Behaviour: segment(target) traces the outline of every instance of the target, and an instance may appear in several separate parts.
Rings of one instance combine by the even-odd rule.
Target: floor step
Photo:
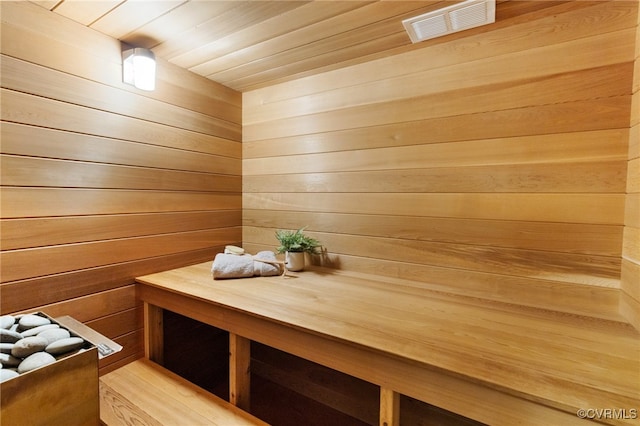
[[[186,425],[233,426],[253,425],[268,426],[268,424],[220,398],[210,393],[166,369],[146,359],[140,359],[100,377],[100,413],[101,421],[108,426],[146,425],[151,426],[169,425],[182,426]]]

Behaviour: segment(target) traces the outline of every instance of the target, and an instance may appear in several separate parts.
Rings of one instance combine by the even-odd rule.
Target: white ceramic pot
[[[304,252],[285,252],[285,261],[287,269],[291,271],[302,271],[305,265]]]

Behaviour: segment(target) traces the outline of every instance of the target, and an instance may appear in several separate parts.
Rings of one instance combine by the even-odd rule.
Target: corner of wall
[[[640,10],[637,10],[634,74],[633,78],[630,123],[625,216],[622,256],[621,291],[619,309],[620,313],[636,330],[640,331]]]

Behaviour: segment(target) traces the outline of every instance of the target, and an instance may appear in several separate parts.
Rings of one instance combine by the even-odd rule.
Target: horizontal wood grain
[[[112,8],[117,3],[113,1],[108,1],[99,4],[89,3],[73,8],[69,8],[69,3],[60,3],[54,0],[46,0],[42,1],[37,1],[33,2],[49,10],[54,8],[58,9],[62,12],[66,12],[65,16],[78,22],[88,24]]]
[[[170,212],[162,213],[146,213],[126,215],[72,216],[37,218],[0,219],[3,236],[1,244],[2,250],[7,250],[65,244],[121,238],[133,237],[163,233],[174,233],[217,228],[227,228],[241,225],[241,212],[233,210],[223,210],[219,211]]]
[[[531,278],[441,267],[422,264],[367,258],[359,256],[335,255],[329,253],[320,257],[310,258],[312,264],[334,269],[376,275],[382,280],[388,279],[392,284],[395,278],[412,281],[415,285],[447,294],[453,294],[479,301],[488,300],[509,304],[515,307],[522,306],[574,315],[581,315],[618,322],[625,322],[618,310],[620,295],[618,288],[598,285],[578,285],[539,278]],[[257,244],[245,241],[244,248],[250,252],[273,249],[271,245]]]
[[[207,210],[217,209],[224,210],[239,210],[241,205],[241,198],[240,194],[205,192],[113,190],[73,188],[35,188],[5,187],[0,190],[3,201],[3,218],[59,216],[95,214],[115,214]]]
[[[0,307],[3,312],[33,311],[40,307],[61,303],[71,299],[80,298],[130,285],[137,273],[150,273],[167,268],[173,268],[188,264],[212,260],[215,254],[224,250],[222,246],[193,251],[176,253],[166,256],[130,261],[113,265],[107,265],[98,267],[39,277],[32,277],[22,280],[10,282],[3,282],[0,286]],[[239,246],[240,240],[232,243]],[[64,316],[64,308],[59,311]]]
[[[374,273],[384,277],[405,279],[423,283],[428,288],[447,293],[457,294],[480,300],[486,299],[521,306],[535,307],[540,309],[605,319],[618,322],[623,321],[615,307],[620,299],[617,287],[598,285],[580,285],[552,280],[542,276],[534,278],[475,271],[466,271],[422,264],[414,264],[403,262],[364,258],[357,256],[341,256],[337,258],[329,256],[320,260],[321,264],[346,270],[364,273]],[[603,279],[599,284],[606,284]]]
[[[112,112],[131,117],[135,117],[176,127],[196,132],[215,135],[221,127],[227,127],[231,123],[240,123],[239,109],[229,108],[222,110],[227,114],[220,114],[221,118],[213,117],[200,113],[171,105],[161,101],[139,96],[124,90],[118,93],[112,87],[54,70],[2,55],[1,71],[3,75],[2,86],[8,89],[58,100],[90,108]]]
[[[47,158],[64,159],[100,163],[150,167],[177,170],[211,173],[226,173],[237,174],[239,169],[239,158],[241,153],[239,144],[231,145],[229,150],[221,149],[220,155],[203,153],[136,142],[37,127],[14,123],[4,122],[0,130],[3,140],[2,153]]]
[[[99,362],[101,375],[144,355],[141,309],[133,279],[137,275],[212,259],[227,244],[241,244],[241,94],[159,59],[156,91],[144,92],[122,83],[122,43],[30,2],[2,4],[2,191],[2,269],[0,300],[2,313],[40,311],[56,316],[70,315],[110,337],[125,349]]]
[[[551,249],[555,252],[592,254],[597,255],[619,257],[621,253],[620,244],[622,225],[590,225],[570,223],[507,221],[440,217],[348,214],[290,211],[276,211],[260,209],[243,209],[243,241],[250,243],[258,242],[252,236],[262,235],[261,242],[268,244],[266,238],[270,236],[272,245],[276,243],[274,229],[296,229],[303,224],[309,232],[322,232],[421,241],[448,242],[478,246],[506,247],[533,250],[547,250]],[[326,249],[330,251],[331,247],[325,244]],[[267,228],[263,233],[259,231],[263,228]]]
[[[310,234],[332,249],[330,255],[346,255],[406,263],[422,264],[441,267],[531,278],[538,278],[568,283],[619,287],[620,257],[580,255],[565,253],[561,256],[551,251],[525,250],[476,245],[419,241],[413,239],[387,238],[322,232]],[[267,245],[273,240],[274,230],[267,229],[245,228],[243,232],[243,240]],[[543,271],[538,265],[546,265]]]
[[[243,128],[243,137],[248,141],[259,139],[334,131],[412,121],[431,120],[453,127],[474,125],[467,120],[467,115],[482,114],[478,126],[484,126],[486,131],[492,131],[492,137],[506,137],[510,136],[596,130],[625,127],[630,111],[630,96],[620,96],[594,100],[590,99],[572,102],[500,109],[489,112],[481,106],[493,100],[493,94],[489,92],[472,99],[461,97],[447,97],[443,101],[442,109],[432,107],[433,100],[428,97],[411,99],[407,101],[394,101],[379,105],[369,105],[349,109],[345,111],[340,110],[250,125]],[[512,133],[517,131],[526,124],[529,133]]]
[[[16,92],[6,89],[2,89],[2,120],[81,133],[97,136],[102,136],[188,150],[215,154],[220,150],[233,149],[239,137],[239,132],[238,128],[224,135],[209,135],[187,131],[164,125],[110,113]]]
[[[322,71],[243,92],[243,244],[248,250],[274,249],[274,230],[305,228],[324,244],[325,253],[313,262],[344,271],[374,272],[382,276],[414,279],[454,293],[573,313],[622,321],[619,310],[624,225],[635,218],[634,199],[625,194],[629,179],[629,151],[637,152],[636,132],[627,123],[635,108],[633,92],[637,5],[619,2],[579,3],[556,2],[539,10],[537,2],[499,2],[497,23],[485,31],[438,39],[414,50],[397,49],[397,55],[371,56],[369,63]]]
[[[13,42],[3,44],[3,53],[37,63],[48,64],[57,53],[66,52],[73,48],[77,49],[78,55],[65,59],[59,56],[58,63],[62,64],[67,63],[61,70],[76,70],[71,73],[90,77],[96,81],[103,81],[107,83],[120,83],[121,77],[116,79],[117,56],[120,52],[120,43],[113,39],[97,32],[89,31],[77,25],[73,25],[67,20],[29,2],[19,3],[7,3],[2,5],[2,13],[3,33]],[[92,54],[92,48],[101,53],[94,55],[94,61],[86,61],[86,56]],[[48,49],[35,49],[35,45],[41,44],[45,39]]]
[[[204,249],[213,246],[222,246],[231,241],[238,241],[241,237],[241,229],[237,227],[186,232],[90,242],[79,244],[72,244],[6,251],[0,253],[0,261],[2,265],[2,281],[6,282],[47,275],[147,258],[168,255],[173,253]]]
[[[2,4],[2,276],[0,304],[2,313],[37,309],[77,317],[116,339],[126,350],[100,363],[102,375],[144,355],[140,309],[132,277],[210,260],[228,244],[241,245],[251,252],[275,249],[274,230],[303,227],[325,244],[326,254],[313,262],[334,268],[332,274],[372,273],[394,292],[380,303],[369,298],[381,288],[363,279],[322,292],[327,274],[304,287],[299,280],[290,286],[304,294],[300,299],[261,288],[239,301],[249,307],[302,316],[337,331],[353,322],[374,334],[379,317],[399,331],[407,328],[406,312],[418,314],[421,328],[405,342],[407,351],[445,361],[460,353],[450,376],[430,370],[417,375],[390,362],[395,377],[383,380],[370,362],[337,361],[343,347],[330,340],[326,359],[318,355],[319,339],[277,339],[285,347],[390,386],[490,424],[516,424],[519,420],[549,424],[576,423],[575,408],[587,401],[630,406],[636,402],[637,332],[623,324],[640,324],[637,250],[640,205],[635,184],[640,135],[633,116],[637,111],[638,2],[576,2],[498,1],[497,24],[411,46],[398,21],[388,21],[387,7],[398,18],[413,6],[405,3],[332,2],[255,4],[259,13],[247,2],[185,2],[156,16],[123,13],[129,8],[158,6],[124,1],[98,13],[103,4],[64,1],[52,12],[29,2]],[[96,26],[119,34],[125,42],[154,48],[158,54],[158,90],[144,93],[121,82],[121,42],[83,25]],[[426,307],[416,302],[417,291],[426,291],[439,300],[456,297],[458,308]],[[356,295],[357,304],[336,303],[344,320],[312,309],[327,310],[338,297]],[[537,404],[558,383],[571,389],[555,395],[543,418]],[[176,62],[245,90],[242,94],[177,66]],[[423,333],[441,340],[421,353],[412,345]],[[459,377],[475,369],[492,385],[487,388]],[[180,304],[207,320],[217,315],[196,305]],[[274,331],[242,323],[257,339]],[[365,31],[354,31],[363,21],[346,19],[355,15],[371,20]],[[256,284],[227,282],[232,293]],[[411,309],[385,309],[402,299]],[[223,45],[207,37],[215,34],[234,44]],[[349,316],[356,310],[365,317],[360,323]],[[505,353],[510,361],[498,368],[496,363]],[[578,397],[573,386],[577,381],[585,384]],[[514,388],[529,387],[527,400]],[[221,319],[233,325],[237,311]],[[486,315],[468,314],[480,305]]]
[[[111,86],[156,99],[211,116],[224,117],[230,112],[236,117],[240,114],[241,95],[234,90],[172,65],[160,57],[156,59],[162,64],[157,70],[157,90],[153,92],[142,92],[122,82],[122,62],[121,53],[123,46],[118,40],[96,31],[90,31],[64,17],[54,14],[29,2],[8,2],[2,6],[3,36],[13,42],[3,44],[3,53],[13,57]],[[72,56],[65,54],[71,49],[78,53]],[[48,49],[42,49],[41,45],[46,45]],[[92,60],[84,60],[88,56]]]
[[[178,53],[174,60],[180,62],[194,71],[206,75],[239,65],[252,55],[256,58],[261,54],[265,54],[268,48],[281,50],[286,47],[286,36],[297,30],[298,34],[302,29],[311,27],[314,31],[319,31],[313,25],[366,5],[364,2],[335,2],[321,5],[311,2],[306,2],[293,9],[256,24],[251,31],[240,31],[228,33],[219,39],[221,43],[206,41],[200,44],[194,49],[186,51],[181,43],[174,43],[175,47],[183,52]],[[157,45],[157,51],[162,52],[165,48],[163,44]],[[192,5],[185,5],[184,9],[196,7]],[[209,5],[204,11],[212,11]],[[235,52],[241,60],[235,60]],[[271,35],[267,36],[263,33],[268,31]]]
[[[115,313],[92,321],[86,322],[88,326],[102,334],[112,339],[118,338],[131,332],[131,330],[136,330],[142,322],[142,305],[139,305],[133,308]]]
[[[370,61],[360,64],[351,60],[351,67],[333,67],[337,69],[311,73],[304,78],[288,79],[284,82],[243,91],[243,111],[252,111],[259,105],[272,106],[281,99],[296,102],[296,95],[305,96],[317,93],[320,98],[323,92],[330,94],[334,88],[341,89],[377,81],[394,81],[407,77],[415,79],[420,72],[435,72],[439,69],[473,61],[475,66],[478,61],[511,56],[516,58],[516,52],[523,52],[538,48],[554,49],[555,44],[568,42],[583,43],[580,39],[605,32],[610,28],[618,30],[628,29],[634,26],[634,5],[626,2],[606,2],[590,3],[506,1],[499,4],[496,11],[498,19],[490,26],[491,37],[487,37],[482,28],[420,43],[412,49],[396,50],[394,55],[370,55]],[[492,71],[512,79],[524,73],[538,72],[535,69],[520,69],[508,76],[502,67]],[[559,61],[553,64],[566,70],[581,69],[564,61]],[[477,82],[475,73],[467,73],[464,78]],[[585,54],[575,61],[587,59],[589,54]],[[411,89],[403,86],[401,94]],[[367,96],[353,91],[355,96]],[[423,61],[422,57],[429,57],[429,61]],[[465,80],[457,83],[465,86]],[[345,103],[353,101],[344,98]],[[376,97],[376,92],[368,95]],[[628,52],[623,56],[628,59]]]
[[[453,50],[460,56],[483,57],[509,52],[509,45],[516,49],[536,48],[556,42],[584,38],[595,26],[617,28],[633,23],[633,5],[626,2],[539,2],[497,1],[496,23],[444,37],[450,45],[445,47],[439,38],[412,45],[401,24],[402,19],[443,7],[440,1],[381,3],[377,4],[366,1],[342,4],[295,2],[272,2],[194,3],[144,4],[128,1],[111,4],[77,4],[64,2],[40,2],[44,7],[30,13],[24,20],[38,21],[39,15],[52,9],[61,24],[68,17],[67,25],[75,21],[129,44],[153,49],[157,55],[201,75],[214,77],[217,81],[239,90],[262,88],[293,79],[346,68],[397,54],[427,50],[436,61],[448,61],[441,53]],[[53,37],[60,43],[69,43],[69,39],[78,33],[77,27],[65,37],[53,31]],[[513,28],[520,28],[530,37],[513,37]],[[32,26],[35,34],[47,34],[41,24]],[[485,33],[495,33],[495,37],[487,38]],[[500,41],[508,39],[512,42],[506,44]]]
[[[144,354],[143,339],[144,335],[143,330],[134,330],[122,336],[115,338],[114,341],[123,347],[123,350],[99,361],[99,374],[102,375],[114,369],[122,366],[141,358]]]
[[[241,178],[237,176],[168,170],[91,163],[50,159],[42,159],[9,155],[0,155],[0,162],[2,169],[2,182],[7,186],[88,188],[159,190],[176,191],[198,191],[239,192],[241,188]]]
[[[558,222],[612,225],[623,225],[624,194],[538,194],[518,193],[514,194],[432,193],[362,193],[354,194],[332,193],[272,193],[243,193],[243,208],[291,211],[412,216],[418,214],[422,216],[481,219]]]
[[[146,13],[163,15],[169,12],[184,2],[180,0],[171,0],[169,1],[155,3],[143,7],[135,2],[125,4],[118,8],[114,5],[102,15],[97,17],[89,23],[94,23],[93,28],[102,33],[110,33],[114,39],[120,39],[127,34],[129,30],[127,28],[139,26],[146,22]],[[100,5],[97,10],[101,10],[104,6]],[[106,14],[110,10],[114,12],[110,14]],[[97,19],[102,17],[104,19]]]
[[[430,5],[423,6],[419,3],[407,2],[397,2],[390,4],[373,2],[316,23],[292,31],[281,36],[271,37],[265,42],[253,45],[232,56],[231,66],[223,64],[227,58],[207,62],[208,67],[194,67],[194,71],[232,87],[249,87],[257,81],[273,81],[283,74],[294,75],[329,64],[330,59],[335,62],[344,62],[355,57],[364,56],[407,45],[407,34],[399,24],[402,20],[416,16],[434,8]],[[272,66],[265,68],[262,59],[267,55]],[[216,63],[222,63],[223,70],[215,67]],[[280,67],[283,71],[277,72]]]
[[[299,96],[292,96],[287,84],[277,88],[289,94],[283,99],[265,98],[260,90],[244,94],[243,120],[248,125],[257,125],[262,122],[281,120],[301,115],[318,114],[323,112],[339,110],[345,111],[370,104],[387,104],[404,99],[421,98],[431,102],[462,95],[469,100],[469,107],[473,107],[481,91],[491,90],[493,97],[492,102],[499,110],[526,105],[536,105],[545,104],[560,97],[567,100],[579,99],[586,86],[584,80],[594,79],[593,97],[629,94],[629,88],[622,83],[633,76],[633,62],[629,54],[628,38],[631,30],[627,28],[619,32],[608,41],[602,36],[593,36],[587,39],[593,46],[583,45],[586,41],[581,38],[579,46],[567,46],[556,44],[539,49],[515,53],[510,52],[502,57],[490,57],[473,63],[473,74],[468,71],[469,56],[454,65],[438,67],[418,61],[412,66],[423,65],[412,73],[407,72],[397,75],[372,74],[371,81],[364,82],[360,79],[353,81],[351,86],[344,87],[344,80],[324,78],[322,87],[313,85],[313,79],[306,87],[295,91]],[[611,44],[611,49],[605,51],[613,56],[607,58],[595,57],[592,51],[603,42]],[[583,48],[584,56],[577,57],[575,61],[564,61],[564,51]],[[546,64],[544,68],[532,66],[528,61]],[[310,88],[317,87],[317,93],[308,93]],[[267,93],[277,93],[275,88],[269,88]],[[535,91],[536,87],[546,88]]]
[[[68,315],[81,322],[88,322],[118,312],[124,311],[135,308],[139,303],[135,297],[135,285],[129,283],[129,285],[77,298],[70,299],[56,303],[49,304],[45,307],[39,307],[48,315],[55,318],[59,316]]]
[[[103,376],[100,380],[100,418],[106,425],[118,425],[122,422],[147,425],[177,424],[182,422],[212,426],[237,425],[255,425],[266,426],[267,424],[243,411],[226,401],[210,393],[172,372],[146,359],[141,359]]]
[[[544,134],[528,136],[517,133],[531,132],[524,124],[519,130],[514,126],[511,130],[514,134],[495,139],[495,129],[482,127],[483,113],[478,116],[468,116],[465,126],[456,127],[456,118],[394,124],[342,131],[263,140],[243,143],[243,156],[245,163],[254,168],[254,163],[245,160],[257,158],[267,158],[282,155],[311,154],[359,150],[359,155],[352,158],[353,163],[358,164],[360,156],[366,156],[373,148],[411,147],[410,146],[452,142],[460,143],[462,145],[442,145],[438,148],[414,147],[411,155],[419,155],[421,149],[429,149],[431,157],[448,146],[459,157],[465,158],[468,153],[480,154],[473,147],[483,145],[482,150],[491,151],[491,158],[496,162],[505,153],[512,152],[513,158],[529,158],[533,161],[554,161],[552,157],[545,156],[539,157],[541,153],[556,151],[558,156],[556,161],[562,161],[560,155],[564,155],[565,160],[580,161],[599,158],[625,159],[628,148],[628,130],[622,129]],[[521,156],[516,155],[515,146],[520,146],[523,151]],[[391,158],[393,151],[389,150],[384,155]],[[296,162],[290,162],[287,169],[295,167]],[[538,150],[533,148],[534,141],[538,142]]]
[[[254,175],[244,176],[242,185],[245,192],[424,192],[563,192],[571,193],[594,192],[622,192],[627,181],[624,171],[626,166],[624,161],[606,162],[550,163],[506,165],[491,165],[460,167],[430,167],[426,163],[423,168],[415,168],[366,171],[352,171],[320,173],[301,173]],[[415,158],[408,157],[407,162],[415,162]],[[394,167],[389,160],[386,166]],[[345,168],[350,166],[344,161]],[[372,164],[372,168],[379,166]]]
[[[302,152],[289,152],[288,147],[278,156],[278,145],[272,148],[270,155],[261,158],[250,156],[243,161],[243,176],[291,173],[307,173],[376,170],[418,169],[440,167],[479,166],[483,165],[498,166],[513,164],[523,164],[560,163],[605,160],[626,161],[627,142],[625,138],[626,133],[621,130],[554,134],[548,135],[486,139],[482,138],[451,143],[432,143],[425,141],[419,145],[420,139],[413,140],[418,134],[406,134],[384,134],[390,139],[403,139],[403,145],[362,149],[358,145],[361,137],[352,138],[352,134],[344,134],[346,140],[356,140],[350,150],[344,149],[333,152],[329,133],[323,138],[304,146],[314,145],[309,154]],[[328,152],[313,152],[322,149],[315,146],[324,146],[326,140]],[[375,127],[368,130],[370,135],[379,128]],[[271,145],[266,141],[262,149],[267,149]],[[357,151],[357,155],[353,155],[353,151]],[[404,136],[409,137],[405,142]]]
[[[580,37],[586,31],[592,30],[593,17],[609,25],[620,16],[626,17],[627,27],[633,15],[633,6],[612,12],[604,10],[591,11],[591,16],[572,16],[572,23],[557,22],[558,17],[568,13],[571,6],[575,10],[579,10],[581,5],[575,4],[569,6],[557,3],[549,5],[539,2],[534,10],[525,10],[534,2],[516,2],[522,4],[521,15],[501,18],[489,28],[481,26],[471,30],[446,36],[450,44],[445,47],[444,51],[430,50],[427,54],[433,58],[435,65],[439,64],[439,56],[451,57],[450,52],[457,48],[459,56],[471,59],[477,59],[487,54],[491,56],[505,48],[500,45],[488,43],[485,34],[490,30],[496,37],[496,41],[512,37],[513,25],[523,25],[527,21],[532,24],[527,33],[534,33],[542,45],[552,39],[571,40]],[[438,38],[410,46],[406,46],[406,34],[400,30],[382,39],[377,39],[356,45],[324,55],[313,56],[305,61],[292,64],[277,62],[276,67],[285,68],[282,75],[277,73],[275,67],[250,77],[224,82],[244,92],[290,82],[292,78],[314,78],[321,73],[330,72],[352,67],[363,67],[362,54],[366,54],[365,64],[384,59],[397,54],[407,53],[422,49],[426,50],[433,46],[442,47]],[[523,41],[523,48],[533,48],[532,41]],[[585,21],[587,26],[581,28],[575,23]],[[462,41],[459,46],[454,44],[458,40]],[[500,5],[496,15],[500,16]],[[359,74],[367,74],[359,69]],[[389,50],[382,50],[385,45]],[[560,33],[560,37],[555,36]]]
[[[269,4],[251,5],[247,2],[241,2],[234,5],[212,5],[201,9],[188,8],[184,11],[180,10],[189,24],[179,35],[163,40],[147,41],[160,56],[175,59],[182,67],[189,68],[189,64],[181,61],[180,57],[186,53],[197,50],[203,45],[225,35],[250,27],[263,21],[294,10],[305,3],[295,1],[293,2],[273,2]],[[154,22],[157,14],[144,14],[141,18],[145,20],[145,24]],[[201,57],[196,63],[202,62]],[[121,13],[116,10],[114,14]]]
[[[491,91],[493,108],[504,109],[522,106],[548,104],[561,97],[565,102],[582,98],[584,91],[588,89],[591,97],[595,98],[629,94],[626,83],[633,73],[633,64],[626,55],[628,49],[620,48],[620,56],[607,65],[589,68],[584,64],[571,61],[572,69],[567,62],[556,61],[558,68],[541,70],[535,67],[517,73],[512,69],[514,60],[511,54],[500,60],[494,57],[474,62],[473,78],[469,77],[468,62],[441,68],[427,68],[411,74],[404,73],[397,77],[377,80],[366,84],[356,81],[352,87],[342,88],[339,83],[331,83],[332,90],[271,102],[261,99],[258,105],[251,105],[253,92],[249,92],[245,97],[249,105],[243,109],[243,120],[248,126],[264,122],[279,120],[299,116],[338,110],[344,111],[361,106],[386,103],[411,98],[423,98],[428,102],[437,102],[441,99],[463,97],[472,105],[483,98],[478,97],[479,93]],[[547,51],[538,54],[547,56]],[[598,83],[587,84],[591,80]],[[532,57],[533,61],[542,59]]]

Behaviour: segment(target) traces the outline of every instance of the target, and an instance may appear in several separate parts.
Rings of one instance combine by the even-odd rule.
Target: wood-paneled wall
[[[497,9],[497,23],[490,33],[481,29],[426,42],[418,48],[392,57],[243,93],[243,240],[245,248],[255,251],[275,247],[274,230],[308,226],[307,231],[325,244],[327,254],[321,261],[330,266],[422,281],[427,286],[470,296],[619,320],[619,299],[626,197],[627,214],[637,192],[627,196],[627,166],[636,167],[637,153],[629,163],[629,135],[638,3],[633,1],[558,2],[531,14],[526,2],[509,2]],[[627,242],[636,241],[637,229],[627,223]],[[624,261],[625,267],[637,276],[637,263]]]
[[[2,2],[2,51],[1,66],[2,104],[1,165],[2,191],[0,300],[2,313],[42,310],[53,316],[70,315],[121,343],[125,350],[101,362],[102,373],[142,355],[142,322],[133,282],[135,276],[209,260],[226,244],[241,242],[241,94],[159,60],[157,90],[143,93],[121,82],[121,43],[28,2]]]
[[[630,124],[627,181],[627,188],[624,232],[623,239],[622,267],[621,280],[622,291],[620,308],[621,312],[636,329],[640,330],[640,13],[639,11],[636,31],[635,54],[635,61],[633,85],[632,110]]]

